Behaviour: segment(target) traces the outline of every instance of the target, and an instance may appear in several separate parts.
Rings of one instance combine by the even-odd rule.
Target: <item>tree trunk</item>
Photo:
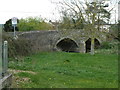
[[[91,55],[94,55],[94,42],[95,38],[91,38]]]

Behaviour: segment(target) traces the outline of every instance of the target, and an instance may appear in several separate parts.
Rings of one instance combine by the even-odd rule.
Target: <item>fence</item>
[[[12,74],[8,73],[8,42],[6,41],[5,40],[3,44],[2,41],[2,34],[3,26],[0,25],[0,90],[3,88],[8,87],[10,87],[12,83]]]
[[[3,48],[3,53],[2,66],[3,67],[2,70],[2,75],[5,76],[3,75],[7,74],[8,64],[8,42],[6,41],[4,41]]]
[[[1,61],[2,65],[2,70],[1,71],[3,72],[0,72],[1,77],[0,78],[5,77],[3,76],[7,75],[8,71],[7,73],[8,67],[8,42],[6,41],[5,40],[2,46],[2,63]]]
[[[1,74],[0,79],[0,90],[3,88],[8,87],[11,85],[12,81],[12,74],[9,74],[7,70],[8,70],[8,42],[6,41],[5,40],[2,46],[2,51],[1,49],[2,53],[1,52],[2,56],[1,60],[2,59],[0,62],[2,64],[1,68],[2,70],[0,72],[0,76]]]
[[[2,77],[2,25],[0,25],[0,80]]]

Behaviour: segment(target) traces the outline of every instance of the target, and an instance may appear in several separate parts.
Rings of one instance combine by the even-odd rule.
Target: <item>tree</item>
[[[120,40],[119,36],[120,38],[120,21],[118,21],[118,24],[115,24],[111,25],[109,33],[109,37],[110,35],[112,39],[117,39],[119,42]]]
[[[12,25],[11,19],[10,19],[7,21],[6,22],[4,25],[4,29],[2,29],[6,32],[14,32],[14,27]],[[18,27],[16,25],[15,30],[18,31]],[[19,22],[19,20],[17,19],[18,24]]]
[[[86,30],[90,29],[91,37],[91,54],[94,55],[94,48],[95,44],[94,46],[95,42],[96,34],[97,33],[99,32],[100,34],[100,26],[105,24],[110,18],[110,12],[109,12],[105,9],[104,8],[103,2],[94,2],[90,3],[86,3],[87,7],[87,9],[85,9],[85,13],[88,20],[87,19],[88,23],[88,25],[87,23],[88,27],[86,27]]]
[[[110,16],[109,10],[108,12],[105,8],[104,10],[104,1],[99,2],[97,1],[90,3],[91,2],[87,2],[87,0],[85,0],[85,3],[80,2],[80,0],[71,0],[71,1],[69,0],[69,2],[64,0],[62,0],[64,1],[59,3],[62,4],[63,7],[61,8],[65,8],[61,10],[67,10],[65,11],[70,17],[71,18],[76,18],[76,20],[78,20],[75,24],[75,25],[79,25],[77,26],[82,25],[84,29],[85,31],[86,29],[86,33],[88,32],[92,34],[90,35],[89,33],[89,35],[91,38],[91,54],[94,55],[94,42],[96,35],[97,32],[99,32],[99,28],[101,24],[100,21],[102,21],[107,22],[105,21],[109,20]]]
[[[63,14],[62,21],[59,26],[60,29],[83,29],[84,27],[83,21],[82,21],[81,17],[77,17],[77,18],[72,15],[69,15],[69,13],[63,12],[61,13]]]
[[[29,18],[21,19],[20,18],[19,22],[18,26],[20,31],[25,31],[38,30],[47,30],[52,29],[52,25],[49,23],[45,22],[45,20],[40,17],[27,17]]]

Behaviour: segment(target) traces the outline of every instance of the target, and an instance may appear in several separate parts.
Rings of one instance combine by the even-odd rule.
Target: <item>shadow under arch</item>
[[[61,51],[70,52],[79,52],[79,47],[75,41],[69,38],[64,38],[60,40],[59,40],[56,45],[57,50]]]
[[[90,38],[85,42],[86,48],[86,53],[91,51],[91,38]],[[96,37],[95,39],[95,49],[98,49],[100,46],[100,42]]]

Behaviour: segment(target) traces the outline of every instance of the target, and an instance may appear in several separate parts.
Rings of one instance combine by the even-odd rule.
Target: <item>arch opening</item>
[[[91,51],[91,38],[90,38],[85,42],[86,46],[86,53]],[[98,39],[95,38],[95,49],[99,49],[100,47],[100,41],[99,43]]]
[[[70,39],[71,38],[64,38],[66,39],[62,39],[62,40],[58,42],[56,46],[58,50],[68,52],[79,52],[79,48],[75,41]]]

